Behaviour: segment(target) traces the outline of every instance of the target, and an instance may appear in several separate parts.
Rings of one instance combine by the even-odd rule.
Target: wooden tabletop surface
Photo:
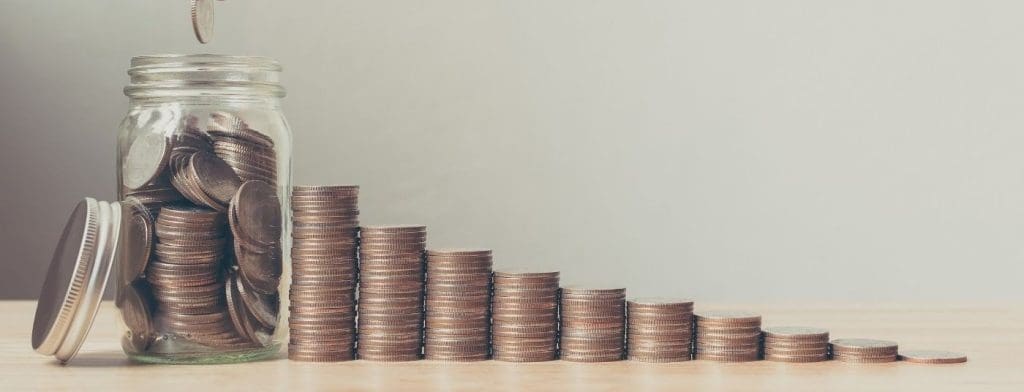
[[[861,391],[870,390],[955,391],[994,390],[1024,391],[1024,305],[849,304],[716,306],[697,304],[698,309],[749,309],[762,313],[765,325],[803,325],[830,328],[833,338],[862,337],[896,340],[902,348],[926,348],[959,351],[969,355],[967,364],[931,365],[908,363],[870,364],[849,364],[832,361],[808,364],[790,364],[762,361],[747,363],[721,363],[698,361],[664,364],[649,364],[627,361],[598,364],[584,364],[559,361],[525,364],[491,361],[463,364],[423,361],[404,363],[375,363],[362,361],[322,364],[292,362],[283,358],[253,363],[198,366],[143,365],[128,361],[121,351],[117,337],[116,309],[105,303],[86,343],[76,359],[64,367],[30,349],[30,333],[35,304],[30,301],[0,301],[0,390],[135,390],[139,391],[258,390],[568,390],[592,391],[651,390],[696,390]]]

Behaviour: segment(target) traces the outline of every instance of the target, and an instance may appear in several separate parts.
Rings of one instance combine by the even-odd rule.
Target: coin
[[[272,246],[278,242],[281,234],[281,204],[274,188],[266,182],[260,181],[246,181],[238,189],[231,201],[228,218],[232,228],[238,239],[244,245],[249,245],[257,249],[263,246]]]
[[[195,35],[198,41],[204,44],[209,42],[213,38],[214,12],[213,0],[191,0],[191,18]]]
[[[561,288],[562,295],[560,305],[562,318],[561,331],[561,358],[566,361],[585,362],[600,362],[621,360],[624,354],[625,342],[625,289],[616,287],[588,287],[573,285],[568,285]]]
[[[453,361],[474,361],[487,359],[489,352],[489,316],[492,251],[487,249],[436,248],[426,250],[425,318],[424,355],[426,359]]]
[[[899,352],[899,359],[907,362],[931,364],[943,364],[962,363],[968,361],[965,354],[950,351],[930,350],[906,350]]]
[[[861,339],[839,339],[833,340],[830,344],[833,358],[840,361],[858,363],[868,363],[891,362],[897,360],[898,356],[898,346],[896,342],[883,340],[867,339]]]
[[[154,225],[149,211],[137,198],[129,197],[121,202],[123,210],[122,215],[126,221],[121,226],[121,235],[120,239],[121,253],[120,259],[122,283],[126,285],[130,284],[142,276],[152,253],[154,238]]]
[[[204,193],[220,203],[225,205],[229,203],[241,185],[241,180],[234,172],[230,166],[218,157],[209,152],[201,151],[192,154],[189,163],[191,174],[196,180],[197,183]]]
[[[782,362],[811,362],[828,360],[829,347],[828,343],[829,337],[829,331],[823,328],[795,326],[777,326],[764,329],[764,356],[766,360]]]
[[[356,253],[358,233],[358,186],[295,186],[292,190],[292,206],[294,222],[292,256],[293,272],[290,293],[291,305],[289,359],[299,361],[334,362],[354,359],[356,335]],[[366,306],[363,313],[372,313],[373,306]],[[408,303],[411,307],[423,301]]]
[[[126,334],[122,342],[128,352],[135,353],[144,353],[154,339],[151,315],[151,302],[145,295],[145,290],[141,290],[135,285],[127,285],[117,296],[117,306],[127,329]]]
[[[692,332],[691,328],[693,317],[692,309],[693,301],[685,299],[659,298],[641,298],[627,301],[628,326],[627,333],[627,357],[632,360],[651,362],[665,362],[686,361],[691,359]]]
[[[419,359],[423,341],[424,301],[423,259],[426,227],[418,225],[390,225],[386,226],[361,226],[360,267],[358,341],[357,352],[360,358],[377,361],[398,361]],[[437,358],[457,358],[441,352],[443,345],[431,345],[431,356]]]
[[[123,161],[122,174],[124,185],[128,188],[133,190],[141,188],[156,179],[164,170],[167,165],[170,149],[168,138],[164,135],[159,133],[147,133],[137,137],[131,144]]]
[[[255,252],[243,246],[238,246],[236,241],[235,252],[235,257],[239,267],[239,274],[243,282],[257,292],[264,294],[272,294],[277,291],[282,272],[282,263],[280,251],[277,247],[271,247],[265,248],[263,252]]]
[[[755,313],[744,311],[701,311],[695,313],[694,334],[695,339],[694,350],[694,358],[699,359],[726,362],[733,362],[752,361],[760,358],[761,350],[761,334],[760,327],[761,317]]]

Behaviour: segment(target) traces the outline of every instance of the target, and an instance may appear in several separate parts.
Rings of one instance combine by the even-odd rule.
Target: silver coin
[[[142,275],[150,258],[153,249],[154,227],[149,210],[134,197],[129,197],[122,202],[124,222],[121,227],[122,231],[120,240],[121,248],[121,275],[123,284],[130,284]]]
[[[214,18],[214,9],[213,0],[191,0],[191,16],[194,32],[199,42],[204,44],[209,42],[213,38]]]
[[[135,285],[125,285],[122,291],[118,293],[117,306],[120,310],[124,323],[128,329],[122,343],[129,352],[136,353],[144,352],[152,342],[154,337],[150,307],[151,303]]]
[[[203,192],[212,198],[223,204],[228,204],[238,189],[241,185],[241,180],[227,163],[212,153],[202,151],[192,154],[190,161],[191,174],[196,180]]]
[[[132,143],[125,157],[122,168],[124,186],[132,190],[136,190],[151,182],[159,176],[167,165],[170,150],[170,143],[165,135],[157,133],[149,133],[137,137]]]

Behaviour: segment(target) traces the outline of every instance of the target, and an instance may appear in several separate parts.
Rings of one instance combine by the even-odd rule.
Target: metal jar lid
[[[53,356],[61,362],[66,362],[73,358],[85,340],[96,316],[115,260],[119,240],[122,210],[118,202],[109,203],[86,197],[76,206],[69,219],[57,246],[38,300],[32,332],[32,346],[39,353]]]

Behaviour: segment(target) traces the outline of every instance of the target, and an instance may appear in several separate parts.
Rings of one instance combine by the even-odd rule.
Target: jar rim
[[[257,70],[281,72],[282,68],[279,62],[273,58],[261,56],[229,55],[213,54],[151,54],[131,57],[129,74],[151,68],[169,68],[202,66],[225,67],[242,67]]]
[[[186,97],[221,96],[230,97],[262,96],[283,97],[286,92],[278,80],[282,67],[278,61],[269,57],[213,54],[154,54],[133,57],[127,73],[130,78],[129,84],[124,88],[124,93],[130,97],[144,99],[167,97],[181,98]]]

